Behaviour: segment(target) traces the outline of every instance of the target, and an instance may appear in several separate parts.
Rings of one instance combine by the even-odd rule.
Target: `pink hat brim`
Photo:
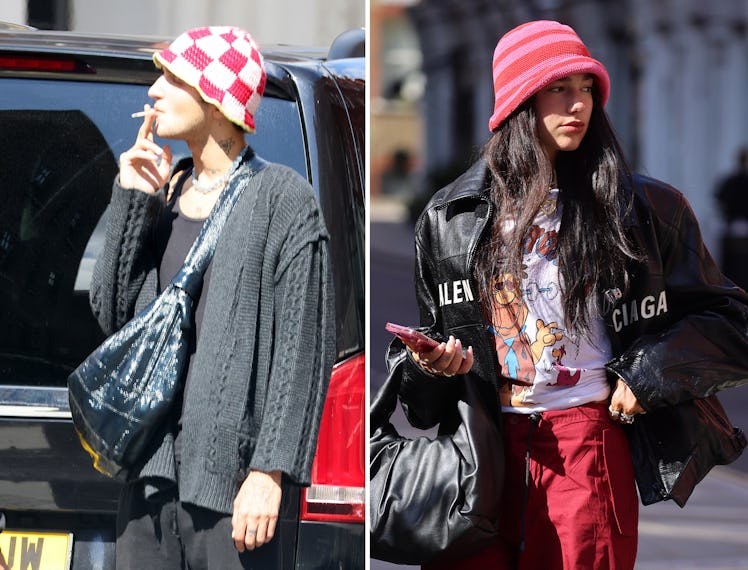
[[[489,121],[489,130],[493,132],[515,111],[525,102],[546,86],[557,80],[571,75],[588,73],[595,76],[595,84],[599,93],[602,106],[606,106],[610,93],[610,79],[607,71],[603,64],[593,58],[574,54],[558,61],[544,73],[531,76],[523,85],[523,89],[516,90],[521,96],[509,105],[503,105],[495,110]],[[525,92],[524,86],[535,85],[533,89]]]

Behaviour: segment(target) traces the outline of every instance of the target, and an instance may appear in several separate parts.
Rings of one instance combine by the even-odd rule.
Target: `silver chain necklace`
[[[192,172],[192,180],[193,188],[198,192],[202,194],[209,194],[224,187],[241,163],[247,148],[246,146],[238,155],[226,173],[214,182],[204,184],[199,182],[194,165]]]

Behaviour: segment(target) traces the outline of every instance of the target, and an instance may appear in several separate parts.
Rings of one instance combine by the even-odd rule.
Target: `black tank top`
[[[179,202],[184,183],[191,174],[190,168],[180,176],[172,194],[158,221],[155,234],[155,243],[159,261],[159,292],[163,291],[182,267],[187,255],[202,227],[206,219],[196,219],[188,217],[180,211]],[[194,325],[190,341],[190,355],[184,381],[184,395],[188,390],[191,376],[192,364],[204,314],[204,301],[209,287],[212,265],[210,261],[203,277],[203,285],[198,298],[194,299]],[[179,434],[181,430],[181,402],[177,403],[173,412],[175,421],[177,461],[180,455]]]

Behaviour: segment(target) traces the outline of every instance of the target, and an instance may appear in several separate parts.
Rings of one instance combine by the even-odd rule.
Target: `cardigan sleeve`
[[[105,334],[110,335],[120,328],[133,316],[136,299],[153,261],[150,238],[163,205],[162,193],[150,194],[132,189],[124,189],[116,179],[109,208],[104,247],[95,264],[90,291],[90,301],[93,312]]]
[[[275,337],[270,374],[262,420],[256,445],[250,463],[250,468],[263,471],[280,470],[298,485],[309,485],[311,478],[311,469],[316,449],[317,438],[335,353],[335,325],[333,284],[327,242],[327,234],[316,208],[312,211],[303,208],[290,232],[276,271],[275,300]]]

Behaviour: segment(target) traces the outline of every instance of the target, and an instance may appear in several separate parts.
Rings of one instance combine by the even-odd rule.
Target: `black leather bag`
[[[224,223],[237,199],[247,185],[247,178],[236,179],[223,191],[190,250],[181,271],[155,300],[92,353],[68,378],[68,390],[71,414],[82,445],[92,457],[97,470],[111,477],[125,480],[133,467],[139,463],[154,433],[161,425],[181,390],[182,377],[188,358],[188,331],[193,325],[193,299],[199,295],[203,274],[210,261]],[[254,174],[267,164],[255,155],[249,163]]]
[[[422,564],[436,558],[441,561],[458,559],[482,549],[497,537],[504,475],[504,447],[499,427],[486,409],[478,384],[479,380],[469,375],[457,380],[462,383],[463,393],[456,405],[460,422],[452,434],[442,434],[433,439],[423,437],[408,439],[399,434],[390,419],[397,403],[397,396],[405,358],[404,354],[392,368],[386,381],[372,403],[370,414],[370,545],[373,558],[400,564]]]

